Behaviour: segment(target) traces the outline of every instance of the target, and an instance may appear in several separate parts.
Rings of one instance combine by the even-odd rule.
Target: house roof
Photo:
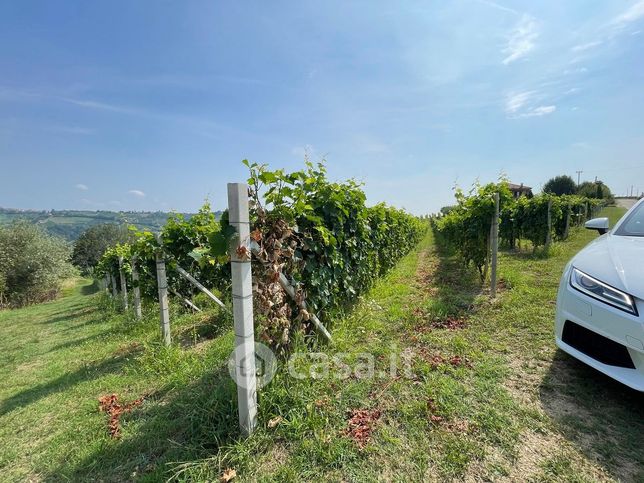
[[[508,186],[511,191],[531,191],[532,189],[531,187],[520,184],[508,183]]]

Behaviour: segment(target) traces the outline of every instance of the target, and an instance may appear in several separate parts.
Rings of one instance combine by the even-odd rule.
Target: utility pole
[[[580,185],[580,175],[584,172],[580,170],[579,170],[577,171],[576,171],[578,178],[577,187],[581,186]]]

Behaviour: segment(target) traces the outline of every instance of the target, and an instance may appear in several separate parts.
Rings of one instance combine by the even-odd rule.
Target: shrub
[[[58,294],[63,280],[76,272],[70,262],[71,248],[69,244],[62,239],[49,235],[37,226],[25,221],[20,221],[9,225],[0,227],[0,302],[7,306],[16,307],[53,299]]]
[[[543,191],[544,193],[548,193],[556,195],[571,195],[576,193],[577,189],[575,181],[571,177],[567,175],[560,175],[562,176],[557,176],[548,180],[544,186]]]

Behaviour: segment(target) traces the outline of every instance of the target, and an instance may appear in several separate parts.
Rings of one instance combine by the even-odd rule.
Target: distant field
[[[164,212],[124,212],[68,210],[34,211],[0,208],[0,224],[7,224],[19,219],[23,219],[42,226],[50,233],[64,238],[71,241],[76,239],[84,231],[91,226],[104,223],[127,224],[135,225],[140,229],[150,230],[156,232],[164,225],[170,213]],[[192,214],[184,214],[188,219]],[[216,212],[217,217],[222,212]]]

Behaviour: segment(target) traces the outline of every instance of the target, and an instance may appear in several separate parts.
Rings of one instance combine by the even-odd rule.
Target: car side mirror
[[[598,231],[600,235],[607,233],[609,229],[609,219],[605,217],[601,218],[595,218],[590,220],[585,223],[585,228]]]

